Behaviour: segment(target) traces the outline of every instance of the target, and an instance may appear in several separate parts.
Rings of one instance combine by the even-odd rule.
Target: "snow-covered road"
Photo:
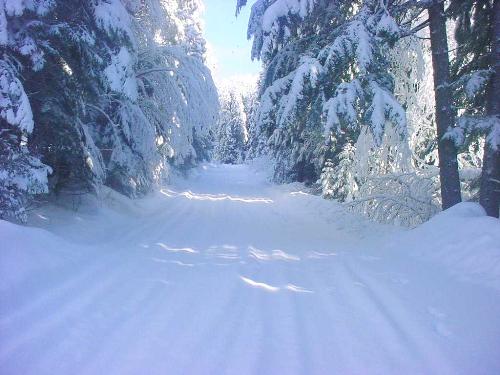
[[[39,212],[34,224],[45,229],[27,228],[1,222],[0,280],[0,374],[217,374],[308,374],[500,374],[500,247],[500,224],[475,212],[477,207],[464,205],[454,218],[439,218],[413,232],[372,224],[345,212],[338,205],[304,193],[300,185],[277,187],[267,184],[262,176],[246,166],[205,166],[186,181],[178,182],[154,196],[134,203],[115,201],[113,209],[73,213],[53,208]],[[448,222],[448,231],[460,231],[452,240],[430,238]],[[465,244],[459,235],[472,230],[475,237]],[[468,257],[459,251],[480,252],[479,257]],[[427,254],[440,254],[427,261]]]

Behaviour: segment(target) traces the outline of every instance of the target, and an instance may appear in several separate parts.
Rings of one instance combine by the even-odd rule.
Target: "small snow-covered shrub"
[[[406,173],[393,173],[377,176],[370,176],[365,183],[361,185],[357,198],[353,201],[346,203],[353,211],[358,212],[378,222],[391,224],[395,224],[412,227],[416,226],[428,220],[439,211],[439,203],[435,195],[436,189],[435,176],[429,175],[419,172],[414,171]]]

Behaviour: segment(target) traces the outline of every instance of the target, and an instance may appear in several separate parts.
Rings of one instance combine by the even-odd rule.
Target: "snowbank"
[[[475,203],[461,203],[437,215],[426,223],[402,235],[401,240],[404,244],[398,242],[397,247],[414,255],[443,265],[450,273],[463,279],[500,289],[500,221],[487,216],[481,206]]]
[[[31,275],[39,271],[49,272],[60,265],[64,262],[63,249],[68,249],[71,245],[52,234],[42,229],[24,227],[0,220],[0,236],[1,240],[0,249],[0,290],[3,291],[8,289],[26,279]]]

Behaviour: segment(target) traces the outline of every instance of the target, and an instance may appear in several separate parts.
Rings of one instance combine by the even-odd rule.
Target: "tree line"
[[[441,206],[444,210],[466,199],[478,199],[489,215],[498,217],[500,192],[500,130],[499,99],[500,4],[498,0],[285,0],[256,0],[252,6],[247,36],[253,39],[252,58],[261,60],[264,68],[260,78],[256,109],[249,126],[255,130],[250,133],[250,154],[271,155],[274,162],[274,179],[279,182],[298,181],[315,184],[325,197],[344,201],[352,208],[382,221],[401,222],[412,225],[426,220]],[[248,4],[246,0],[237,0],[237,11]]]
[[[132,197],[144,195],[168,177],[170,168],[187,168],[208,157],[209,131],[218,114],[218,97],[211,75],[205,64],[205,42],[202,35],[200,16],[201,3],[196,0],[0,0],[0,217],[24,221],[34,198],[47,193],[54,195],[92,193],[97,194],[104,185]]]

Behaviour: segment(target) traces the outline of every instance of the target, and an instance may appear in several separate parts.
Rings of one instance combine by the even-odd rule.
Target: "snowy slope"
[[[206,165],[185,181],[179,181],[154,196],[134,203],[112,195],[112,203],[98,209],[71,212],[51,207],[35,214],[32,223],[43,229],[22,227],[0,221],[0,374],[424,374],[500,374],[500,265],[500,224],[472,204],[462,204],[412,231],[377,225],[347,213],[339,206],[304,192],[299,184],[278,187],[267,184],[263,176],[246,166],[224,166]]]

